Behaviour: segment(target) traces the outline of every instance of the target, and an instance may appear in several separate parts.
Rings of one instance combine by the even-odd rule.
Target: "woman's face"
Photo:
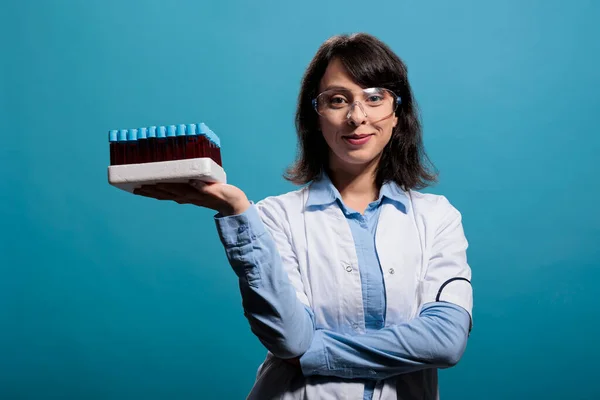
[[[332,171],[343,170],[353,173],[357,173],[371,166],[377,165],[383,150],[391,138],[392,132],[397,123],[397,118],[395,113],[388,118],[378,121],[371,121],[372,117],[367,117],[363,111],[364,106],[358,103],[347,113],[339,113],[334,116],[319,116],[320,127],[325,140],[329,147],[329,166]],[[319,94],[332,88],[342,88],[355,99],[363,101],[362,92],[364,88],[358,85],[352,80],[339,60],[334,59],[328,66],[319,86]],[[337,104],[341,103],[346,104],[346,96],[331,99]]]

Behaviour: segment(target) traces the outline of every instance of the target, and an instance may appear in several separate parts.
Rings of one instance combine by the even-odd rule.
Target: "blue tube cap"
[[[128,130],[127,139],[129,141],[136,141],[137,139],[137,134],[138,130],[136,129],[130,129]]]
[[[147,139],[148,131],[148,129],[144,127],[145,128],[139,128],[138,131],[138,139]]]
[[[118,139],[118,130],[110,130],[109,133],[109,142],[116,142]]]
[[[215,145],[220,148],[220,140],[218,136],[211,130],[212,131],[210,131],[212,135],[212,139]]]
[[[214,133],[206,124],[202,123],[200,125],[201,132],[202,131],[208,139],[210,143],[215,143],[214,137]]]
[[[200,123],[199,125],[198,123],[199,134],[203,135],[208,136],[210,130],[206,124],[202,123]]]
[[[128,130],[124,129],[120,129],[118,133],[118,140],[119,142],[123,142],[127,141]]]
[[[186,134],[190,136],[194,136],[197,135],[197,129],[196,124],[188,124],[186,128]]]

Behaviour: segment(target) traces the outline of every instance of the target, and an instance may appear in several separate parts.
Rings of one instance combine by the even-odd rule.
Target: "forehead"
[[[364,88],[353,81],[351,77],[339,59],[336,58],[330,62],[319,84],[319,91],[323,91],[330,87],[343,87],[351,91],[358,91]]]

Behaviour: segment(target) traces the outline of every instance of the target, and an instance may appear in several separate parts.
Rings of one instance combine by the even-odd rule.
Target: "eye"
[[[330,106],[335,107],[340,107],[345,105],[346,103],[347,105],[347,101],[345,97],[340,95],[335,95],[331,97],[330,97],[328,102]]]
[[[367,99],[367,102],[372,103],[376,103],[381,102],[384,100],[384,96],[383,95],[375,94],[374,95],[370,95]]]

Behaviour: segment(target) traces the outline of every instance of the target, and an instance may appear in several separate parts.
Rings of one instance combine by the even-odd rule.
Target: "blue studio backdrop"
[[[463,213],[475,289],[474,327],[465,356],[456,367],[441,372],[441,392],[443,399],[598,399],[597,361],[600,356],[597,289],[600,272],[600,226],[598,173],[600,88],[600,3],[592,1],[395,1],[297,2],[193,1],[5,0],[0,3],[0,129],[3,143],[0,147],[0,399],[241,399],[247,394],[265,352],[243,317],[237,282],[218,239],[211,210],[141,198],[107,185],[108,130],[154,125],[205,122],[220,136],[228,179],[255,200],[295,189],[280,176],[295,155],[294,109],[302,73],[320,44],[333,34],[366,31],[384,40],[405,60],[423,119],[425,140],[430,157],[441,172],[439,184],[426,191],[443,194]]]

